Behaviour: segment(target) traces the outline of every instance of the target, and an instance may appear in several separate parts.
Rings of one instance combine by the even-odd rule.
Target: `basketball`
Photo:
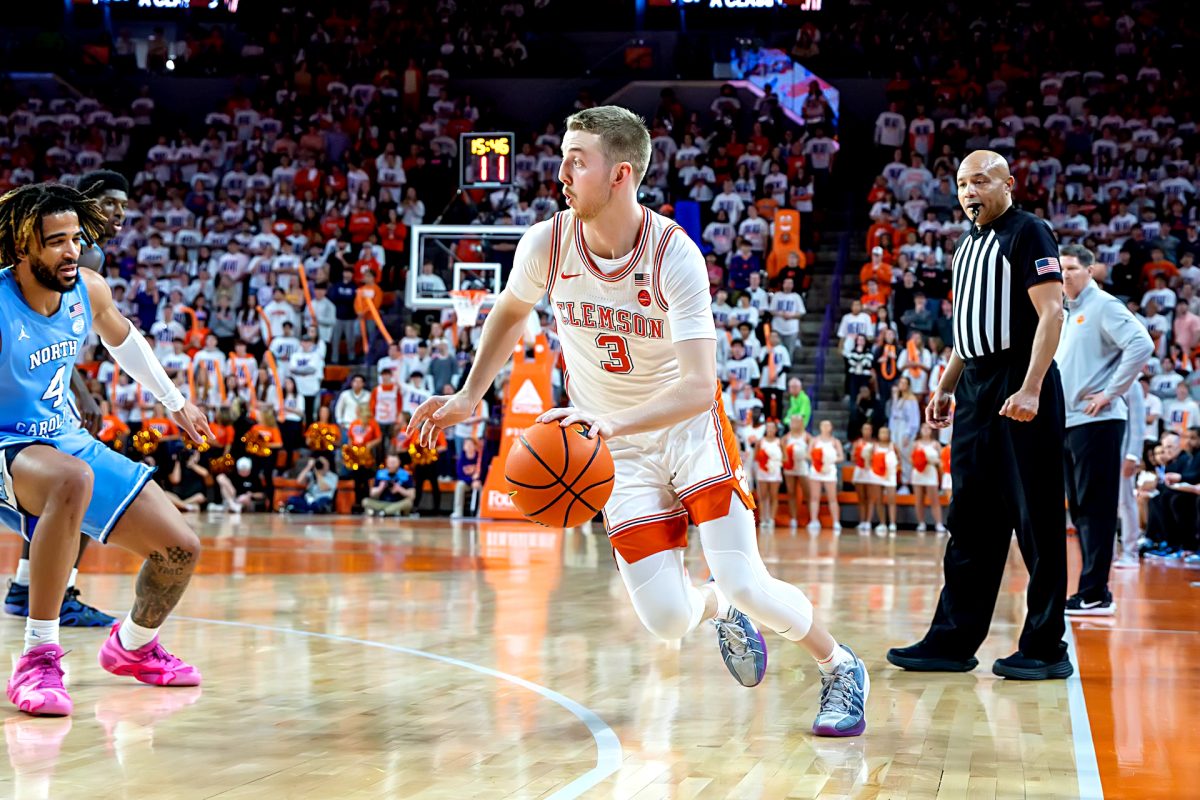
[[[513,446],[505,465],[505,475],[513,504],[529,519],[540,524],[555,527],[572,527],[590,520],[606,503],[613,489],[614,464],[607,447],[600,438],[588,439],[586,428],[580,425],[564,428],[556,422],[533,425],[523,431]]]

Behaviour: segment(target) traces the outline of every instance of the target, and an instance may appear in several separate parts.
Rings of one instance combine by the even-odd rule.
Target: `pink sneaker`
[[[31,650],[20,658],[7,685],[7,696],[21,711],[38,716],[59,716],[68,715],[72,712],[73,704],[62,682],[63,672],[60,661],[65,653],[58,644],[45,644]]]
[[[162,647],[157,636],[145,646],[133,651],[126,650],[121,643],[118,634],[120,622],[112,627],[109,636],[98,655],[99,664],[106,670],[114,675],[131,676],[143,683],[159,686],[196,686],[201,684],[201,675],[199,671],[168,652]]]

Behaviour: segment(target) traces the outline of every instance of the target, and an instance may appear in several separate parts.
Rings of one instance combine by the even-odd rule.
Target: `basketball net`
[[[470,328],[475,326],[480,311],[487,294],[486,290],[451,290],[450,295],[455,313],[457,328]]]

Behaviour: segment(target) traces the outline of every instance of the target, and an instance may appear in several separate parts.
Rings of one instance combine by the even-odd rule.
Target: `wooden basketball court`
[[[1195,797],[1200,744],[1194,725],[1200,704],[1200,570],[1152,565],[1116,575],[1117,617],[1073,626],[1080,676],[1065,682],[1018,683],[994,677],[989,663],[1013,651],[1023,613],[1024,573],[1014,547],[993,627],[975,672],[958,676],[901,673],[883,660],[887,647],[911,642],[923,632],[937,598],[944,538],[903,534],[894,540],[777,530],[759,540],[770,568],[803,588],[839,639],[853,645],[873,671],[867,734],[858,739],[817,739],[809,733],[820,687],[815,666],[801,649],[772,636],[768,680],[752,691],[735,685],[720,661],[711,629],[698,630],[676,648],[653,640],[634,618],[602,532],[558,532],[525,524],[247,516],[239,521],[216,514],[195,518],[207,548],[189,593],[163,634],[166,645],[204,671],[204,687],[160,690],[109,676],[94,661],[103,631],[66,629],[64,637],[75,715],[66,719],[32,719],[3,704],[6,759],[0,759],[0,796],[18,798],[604,798],[990,798]],[[84,598],[117,614],[128,609],[136,560],[110,548],[93,547],[80,582]],[[19,652],[23,623],[8,616],[0,622],[11,659]],[[0,540],[0,566],[16,564],[19,539]],[[699,579],[705,569],[694,549],[693,573]]]

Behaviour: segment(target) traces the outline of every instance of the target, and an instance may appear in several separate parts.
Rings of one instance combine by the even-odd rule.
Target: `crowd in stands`
[[[456,326],[453,312],[415,313],[403,305],[412,225],[428,222],[530,225],[561,209],[557,174],[561,119],[521,131],[512,190],[453,194],[457,133],[488,125],[490,110],[454,90],[454,76],[500,58],[529,7],[509,2],[503,25],[474,29],[450,0],[419,13],[380,1],[290,15],[251,56],[262,60],[264,80],[205,115],[202,124],[164,133],[149,91],[118,107],[93,98],[16,98],[0,119],[0,189],[44,178],[69,183],[100,165],[122,168],[132,185],[124,227],[107,248],[105,270],[119,305],[150,335],[180,384],[228,433],[231,458],[216,484],[226,507],[275,506],[274,477],[290,473],[309,488],[285,505],[297,510],[325,509],[332,474],[354,479],[356,508],[405,512],[427,486],[439,511],[438,476],[460,483],[458,512],[495,451],[500,396],[492,394],[474,426],[429,453],[416,454],[398,431],[421,398],[456,387],[471,361],[472,335]],[[916,488],[941,487],[947,431],[934,439],[921,425],[921,408],[950,354],[949,258],[967,223],[956,203],[954,176],[960,154],[981,146],[999,151],[1012,161],[1018,203],[1044,217],[1064,241],[1089,245],[1110,269],[1111,287],[1142,314],[1161,351],[1147,370],[1156,393],[1172,395],[1188,378],[1200,323],[1184,309],[1194,303],[1197,157],[1189,87],[1156,68],[1153,55],[1122,57],[1095,70],[1039,69],[1025,40],[998,44],[976,60],[933,59],[928,92],[912,91],[916,65],[901,65],[874,131],[881,170],[869,192],[868,262],[859,271],[862,295],[838,325],[852,414],[842,455],[853,464],[864,519],[895,529],[895,498]],[[668,216],[679,202],[697,202],[717,326],[720,376],[749,471],[768,504],[773,485],[813,467],[811,433],[775,454],[776,443],[811,427],[811,403],[793,365],[807,344],[800,337],[822,193],[830,184],[840,150],[820,88],[812,85],[804,126],[787,124],[770,92],[747,108],[732,87],[723,88],[707,109],[686,109],[668,88],[651,120],[653,154],[640,199]],[[182,451],[150,399],[101,361],[93,361],[96,392],[107,398],[113,429],[161,428],[175,457],[159,479],[182,482],[181,503],[194,506],[193,477],[204,461]],[[370,46],[380,32],[423,39],[402,65],[392,61],[397,49]],[[1142,20],[1090,20],[1120,30],[1121,40],[1146,41]],[[338,426],[336,447],[307,446],[322,424]],[[450,277],[423,265],[421,280],[443,293]],[[780,211],[799,212],[798,231],[781,231],[775,220]],[[341,444],[371,452],[355,470],[346,463]],[[428,46],[430,24],[446,33],[441,47]],[[595,104],[582,92],[574,109]],[[542,318],[553,341],[553,317]]]
[[[426,486],[440,514],[439,477],[475,488],[497,446],[499,398],[492,394],[479,419],[429,453],[419,453],[402,433],[407,417],[425,397],[459,387],[473,355],[472,335],[456,326],[453,310],[418,314],[404,305],[412,225],[428,222],[530,225],[562,208],[557,180],[561,119],[522,134],[512,190],[461,193],[451,202],[457,134],[489,123],[470,96],[453,94],[453,70],[479,67],[461,51],[417,54],[402,70],[380,48],[351,47],[350,15],[331,7],[328,16],[295,15],[260,57],[270,77],[203,115],[203,123],[167,132],[149,90],[122,106],[91,97],[17,97],[0,115],[0,191],[39,179],[74,184],[87,170],[116,167],[130,178],[129,203],[119,232],[105,247],[104,271],[119,307],[145,332],[183,392],[207,410],[221,438],[206,454],[188,449],[150,396],[117,371],[98,346],[84,358],[96,396],[106,398],[105,439],[160,464],[158,477],[186,509],[200,505],[198,480],[225,509],[325,510],[335,505],[339,475],[354,484],[354,507],[372,513],[421,509]],[[766,418],[787,422],[793,412],[811,413],[807,395],[789,370],[799,350],[816,186],[831,173],[837,145],[818,123],[806,130],[785,125],[773,95],[745,108],[732,87],[725,87],[708,108],[689,110],[667,89],[651,122],[653,154],[641,201],[669,216],[680,200],[699,204],[729,408],[751,458]],[[781,208],[799,212],[785,251],[773,254],[773,218]],[[407,11],[372,2],[366,31],[402,23]],[[451,280],[426,265],[419,279],[445,288]],[[453,2],[436,8],[444,24],[462,22]],[[469,493],[459,490],[454,513],[470,514]],[[306,490],[285,499],[279,485]],[[584,94],[574,108],[595,104]]]
[[[1036,29],[1016,43],[1001,36],[972,63],[952,57],[953,50],[934,58],[913,54],[915,65],[901,65],[889,87],[890,106],[879,115],[873,132],[880,171],[866,196],[865,247],[870,257],[856,275],[861,293],[837,328],[847,371],[846,395],[852,411],[846,434],[857,454],[893,441],[901,493],[916,485],[913,455],[926,432],[921,425],[923,404],[950,359],[954,334],[951,321],[950,264],[958,239],[970,228],[956,198],[956,173],[961,155],[976,149],[994,150],[1008,159],[1014,179],[1014,204],[1043,218],[1062,244],[1080,243],[1092,251],[1106,276],[1103,287],[1124,300],[1150,331],[1157,348],[1140,384],[1146,394],[1148,414],[1147,449],[1144,500],[1155,491],[1166,491],[1162,438],[1173,458],[1180,450],[1170,433],[1187,434],[1200,412],[1192,395],[1200,381],[1192,366],[1200,336],[1198,285],[1200,164],[1192,88],[1145,43],[1165,36],[1149,17],[1105,16],[1102,10],[1086,17],[1084,37],[1109,43],[1111,58],[1097,59],[1094,50],[1070,69],[1057,64],[1063,54],[1033,46],[1047,34]],[[1186,522],[1149,531],[1168,554],[1196,548],[1194,514]],[[854,454],[855,481],[869,473],[870,460]],[[996,20],[980,20],[972,28],[989,31]],[[937,438],[948,445],[948,428]],[[924,90],[914,91],[919,73]],[[940,35],[936,26],[923,39]]]

